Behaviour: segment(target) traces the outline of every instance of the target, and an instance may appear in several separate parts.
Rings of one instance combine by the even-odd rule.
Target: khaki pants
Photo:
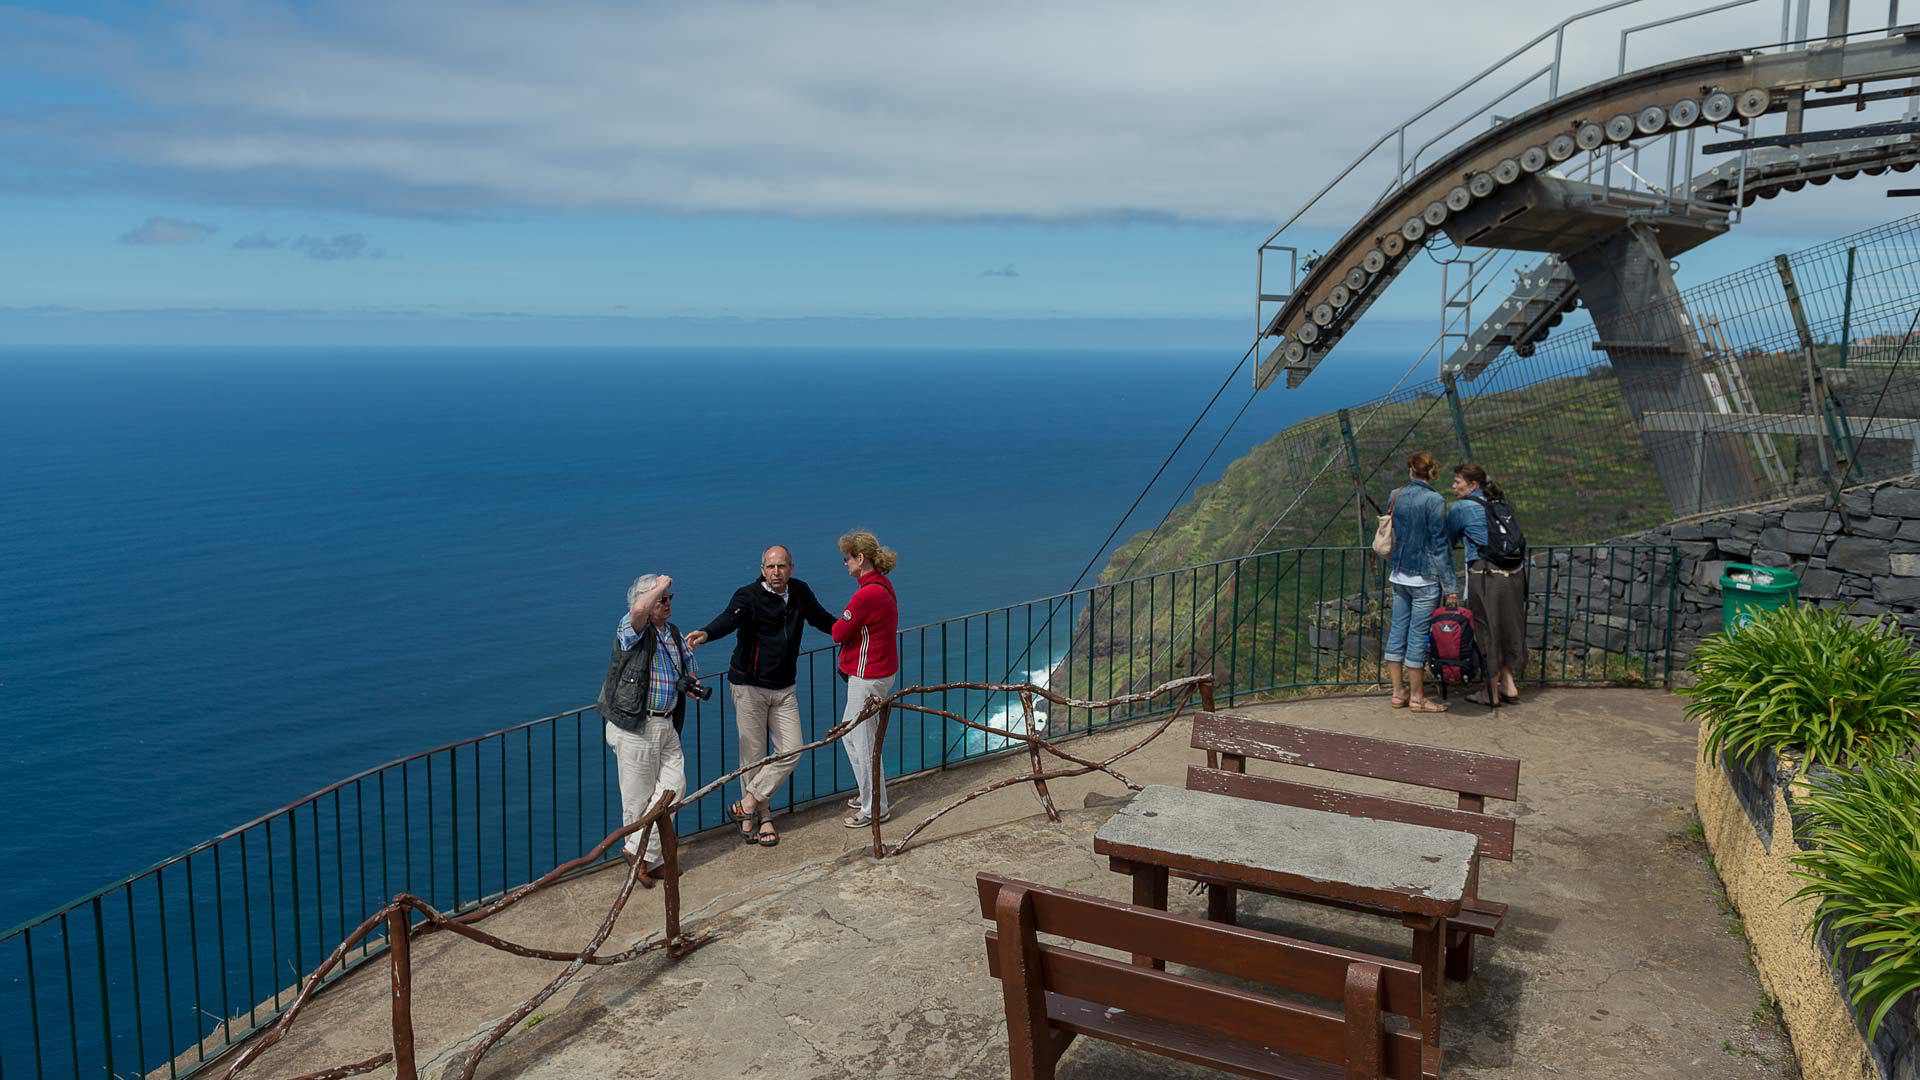
[[[731,683],[730,691],[734,707],[739,744],[738,759],[742,766],[766,756],[770,733],[774,753],[781,754],[797,751],[803,740],[795,686],[777,690]],[[798,753],[741,774],[742,790],[751,795],[762,808],[797,766]]]
[[[683,797],[686,793],[684,758],[678,735],[669,718],[648,717],[641,732],[628,732],[610,723],[604,725],[606,743],[615,752],[622,810],[622,825],[630,824],[645,815],[658,790],[671,790]],[[659,829],[650,831],[644,865],[650,868],[663,862]],[[637,854],[640,832],[625,837],[623,844],[627,854]]]

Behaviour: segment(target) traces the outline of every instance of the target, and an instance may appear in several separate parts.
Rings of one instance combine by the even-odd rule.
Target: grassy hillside
[[[1476,457],[1505,488],[1532,543],[1583,543],[1653,525],[1671,516],[1666,499],[1619,396],[1613,376],[1602,371],[1466,400],[1463,410]],[[1176,509],[1147,549],[1148,532],[1137,533],[1115,552],[1100,580],[1112,581],[1260,551],[1320,545],[1347,546],[1362,542],[1352,475],[1347,463],[1337,416],[1329,414],[1296,424],[1230,465],[1221,479],[1199,489],[1188,503]],[[1405,456],[1418,448],[1431,450],[1443,461],[1443,486],[1461,455],[1451,414],[1443,398],[1418,396],[1352,414],[1365,490],[1383,507],[1392,488],[1405,481]],[[1368,506],[1366,522],[1369,538],[1374,511]]]

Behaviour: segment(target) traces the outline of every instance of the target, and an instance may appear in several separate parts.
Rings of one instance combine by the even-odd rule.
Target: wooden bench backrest
[[[1469,797],[1509,800],[1516,799],[1520,764],[1517,759],[1454,749],[1428,746],[1322,729],[1306,728],[1275,721],[1208,712],[1196,713],[1192,726],[1191,746],[1232,759],[1252,758],[1450,791]]]
[[[1349,1076],[1418,1080],[1421,1074],[1419,966],[980,873],[977,878],[982,915],[996,922],[987,939],[990,973],[1003,981],[1015,1054],[1046,1035],[1020,1019],[1043,1015],[1048,991],[1221,1036],[1347,1066]],[[1041,933],[1256,981],[1263,984],[1343,1002],[1344,1013],[1302,1005],[1070,949],[1037,943]],[[1396,1013],[1414,1020],[1412,1029],[1387,1030],[1381,1013]]]

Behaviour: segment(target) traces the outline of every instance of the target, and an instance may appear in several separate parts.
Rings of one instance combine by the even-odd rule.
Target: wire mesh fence
[[[1238,552],[1367,541],[1373,515],[1403,477],[1405,454],[1426,448],[1446,462],[1479,461],[1507,489],[1536,543],[1591,543],[1685,516],[1898,476],[1920,469],[1920,347],[1905,347],[1920,300],[1920,214],[1784,256],[1682,291],[1673,302],[1644,306],[1610,326],[1608,339],[1594,325],[1569,326],[1519,352],[1508,350],[1473,377],[1425,379],[1350,408],[1298,422],[1261,446],[1154,532],[1121,545],[1106,573],[1110,581]],[[1800,301],[1796,315],[1782,264]]]

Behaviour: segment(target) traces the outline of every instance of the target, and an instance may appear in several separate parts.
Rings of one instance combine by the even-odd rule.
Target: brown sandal
[[[1407,707],[1413,712],[1428,713],[1444,713],[1448,711],[1446,706],[1427,699],[1422,699],[1417,701],[1410,701]]]

